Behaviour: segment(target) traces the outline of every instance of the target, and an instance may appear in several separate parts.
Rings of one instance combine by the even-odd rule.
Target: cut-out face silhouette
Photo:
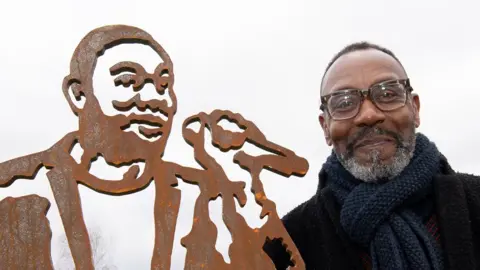
[[[83,149],[93,157],[101,154],[109,164],[118,165],[140,160],[145,161],[163,155],[172,124],[173,117],[176,111],[176,99],[173,87],[174,80],[172,63],[164,50],[151,37],[146,36],[145,40],[152,46],[143,45],[141,40],[118,40],[110,44],[106,43],[102,48],[97,44],[93,44],[90,52],[85,53],[78,49],[86,45],[81,43],[72,57],[71,68],[71,74],[65,78],[64,91],[74,112],[78,115],[80,124],[79,141]],[[123,61],[112,61],[112,54],[133,45],[135,46]],[[135,58],[139,51],[151,55],[152,59],[149,63],[142,63]],[[89,58],[93,59],[89,62],[84,60]],[[80,68],[88,72],[80,72]],[[105,40],[99,39],[99,43]]]
[[[120,115],[127,115],[130,121],[128,127],[118,127],[128,132],[132,131],[137,134],[140,139],[154,142],[160,139],[164,130],[170,130],[171,119],[168,115],[168,111],[172,106],[171,91],[168,87],[169,71],[157,53],[147,46],[124,44],[108,49],[99,59],[93,77],[93,90],[104,115],[114,117]],[[119,61],[117,56],[121,56],[123,61]]]

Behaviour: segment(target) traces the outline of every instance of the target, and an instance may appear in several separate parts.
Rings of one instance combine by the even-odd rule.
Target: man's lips
[[[368,147],[379,147],[385,144],[392,143],[396,142],[395,141],[393,138],[386,136],[375,136],[375,137],[364,139],[358,142],[355,146],[355,148]]]

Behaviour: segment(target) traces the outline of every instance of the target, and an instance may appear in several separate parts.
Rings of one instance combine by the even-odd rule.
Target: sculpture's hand
[[[293,174],[299,176],[305,175],[308,170],[308,164],[307,160],[297,155],[292,151],[288,149],[269,141],[256,125],[252,122],[247,120],[241,115],[229,111],[215,110],[209,115],[210,121],[210,127],[212,135],[212,143],[223,151],[227,151],[231,149],[240,149],[246,141],[270,153],[254,157],[240,151],[236,154],[234,160],[241,166],[246,169],[255,167],[254,163],[258,166],[265,168],[285,176],[289,176]],[[218,124],[223,118],[237,125],[244,132],[233,132],[225,129]],[[256,168],[257,170],[262,168]]]

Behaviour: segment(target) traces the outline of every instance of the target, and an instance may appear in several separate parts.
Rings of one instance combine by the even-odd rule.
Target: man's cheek
[[[346,142],[334,142],[333,144],[333,148],[336,153],[341,155],[346,154],[347,150]]]
[[[350,129],[347,126],[340,124],[335,123],[330,126],[329,132],[330,130],[329,136],[331,140],[334,147],[340,151],[344,151],[346,149],[349,137],[350,137],[349,133]]]

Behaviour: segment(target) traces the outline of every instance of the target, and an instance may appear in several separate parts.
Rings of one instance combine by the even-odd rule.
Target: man
[[[454,172],[441,152],[425,135],[415,131],[420,124],[420,98],[414,91],[403,66],[392,52],[377,45],[362,42],[348,45],[336,55],[326,69],[321,86],[321,112],[319,119],[326,143],[334,149],[319,172],[319,185],[315,195],[283,217],[284,224],[299,250],[307,269],[480,269],[480,177]],[[286,269],[289,264],[289,258],[275,242],[267,244],[265,248],[275,262],[278,269]]]
[[[180,190],[175,188],[178,177],[189,183],[197,184],[201,191],[197,203],[192,231],[181,241],[187,249],[186,265],[193,267],[209,267],[222,269],[230,267],[215,249],[216,239],[216,230],[209,216],[208,202],[222,196],[224,220],[232,235],[231,260],[233,268],[243,265],[246,269],[267,269],[273,267],[273,263],[262,250],[265,238],[281,238],[300,265],[299,253],[277,215],[274,203],[266,198],[260,180],[260,172],[265,168],[286,176],[294,175],[303,176],[308,168],[308,162],[293,152],[269,141],[253,123],[232,112],[216,110],[209,114],[201,113],[188,118],[184,124],[184,138],[193,146],[196,160],[202,165],[202,169],[188,168],[162,159],[171,129],[177,103],[173,85],[174,81],[173,64],[165,50],[145,31],[131,26],[115,25],[97,28],[86,35],[78,45],[71,59],[69,75],[64,78],[63,92],[72,110],[79,118],[79,129],[68,134],[48,150],[0,163],[0,187],[7,187],[19,178],[33,178],[42,166],[48,169],[47,175],[60,213],[76,269],[93,269],[91,248],[81,206],[78,182],[96,191],[113,195],[121,195],[139,191],[147,187],[151,181],[155,181],[155,202],[154,207],[155,235],[151,269],[170,269],[174,235],[180,203]],[[268,220],[262,228],[251,229],[236,209],[235,198],[242,206],[246,204],[245,182],[230,181],[221,167],[205,150],[204,134],[206,129],[210,129],[213,144],[224,151],[239,149],[248,141],[271,153],[255,157],[250,156],[243,152],[237,153],[235,161],[243,168],[249,171],[253,179],[252,191],[255,195],[256,202],[262,206],[262,217],[268,216]],[[91,171],[91,165],[101,155],[107,164],[116,167],[130,167],[120,180],[103,179]],[[108,71],[97,68],[97,61],[102,61],[111,51],[131,43],[139,45],[127,61],[108,64]],[[134,57],[142,50],[153,51],[159,62],[149,71]],[[231,132],[222,128],[219,123],[224,118],[238,124],[243,132]],[[84,152],[78,162],[71,154],[73,147],[79,145]],[[202,128],[197,133],[187,126],[199,121]],[[150,86],[155,94],[150,100],[142,97]],[[139,162],[145,162],[145,168],[140,172]]]

